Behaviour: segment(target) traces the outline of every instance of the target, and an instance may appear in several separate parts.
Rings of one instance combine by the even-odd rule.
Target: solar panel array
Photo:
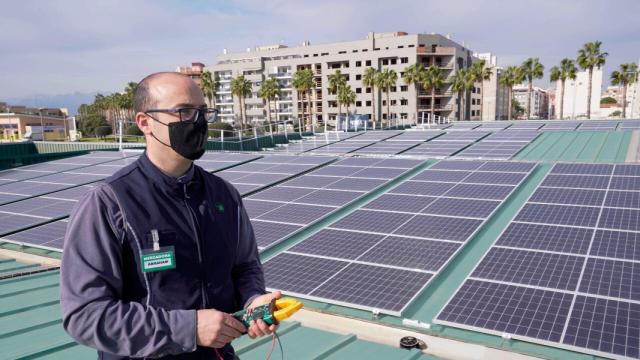
[[[401,134],[401,131],[368,131],[359,136],[355,136],[339,142],[334,143],[309,151],[309,153],[314,154],[341,155],[350,153],[394,136]]]
[[[622,164],[575,164],[557,163],[474,270],[438,316],[438,323],[497,334],[508,333],[514,337],[607,357],[640,358],[640,165]]]
[[[429,282],[476,232],[495,210],[528,175],[536,164],[519,162],[507,163],[476,161],[442,161],[405,182],[263,264],[268,288],[281,290],[297,296],[400,316],[402,312],[420,293]]]
[[[276,148],[278,152],[297,154],[305,152],[353,137],[363,134],[354,132],[350,133],[334,132],[328,132],[325,134],[318,134],[312,137],[306,138],[297,142],[292,142]]]
[[[436,138],[445,133],[441,131],[436,131],[425,130],[421,131],[407,131],[397,136],[392,137],[386,140],[378,142],[355,151],[354,154],[365,155],[393,155],[401,153],[426,141]]]
[[[103,179],[114,173],[120,168],[126,164],[134,162],[136,154],[123,159],[113,160],[93,165],[85,166],[61,172],[54,173],[25,180],[13,182],[6,184],[0,185],[0,205],[7,204],[16,201],[22,200],[73,187],[98,181]],[[72,161],[70,158],[66,161]]]
[[[0,186],[0,234],[2,241],[13,242],[51,249],[61,250],[66,221],[60,220],[69,216],[72,209],[84,194],[121,168],[135,161],[139,153],[129,153],[124,160],[120,153],[119,152],[97,153],[40,164],[44,168],[53,173]],[[207,153],[197,163],[208,170],[225,168],[260,157],[256,155],[228,153]],[[52,172],[56,169],[65,169],[65,172]],[[70,167],[66,165],[80,165],[81,167]],[[86,165],[93,161],[95,165]]]
[[[506,160],[510,159],[527,146],[533,140],[540,134],[538,132],[526,131],[502,131],[490,135],[484,138],[479,142],[473,144],[454,156],[457,158],[476,159],[495,159]]]
[[[336,210],[408,171],[422,162],[416,160],[394,159],[348,158],[314,171],[252,195],[244,199],[244,204],[251,218],[259,248],[263,249],[273,245],[290,236],[298,230],[315,222]]]
[[[551,122],[545,123],[543,127],[539,130],[542,131],[571,131],[575,130],[579,125],[580,127],[581,122],[562,120],[564,121]]]
[[[582,122],[578,130],[605,130],[612,131],[617,129],[619,121],[603,121],[591,120]]]
[[[264,188],[315,168],[335,160],[335,157],[317,156],[267,155],[257,160],[247,163],[216,173],[216,175],[232,183],[242,196],[258,190]]]

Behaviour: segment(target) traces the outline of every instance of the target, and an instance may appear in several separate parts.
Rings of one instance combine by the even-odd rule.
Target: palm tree
[[[521,66],[522,72],[524,76],[528,81],[527,104],[527,119],[530,119],[531,115],[531,103],[532,83],[534,79],[541,79],[544,74],[544,66],[540,63],[539,58],[527,58]]]
[[[456,91],[460,100],[459,103],[459,113],[458,120],[463,120],[466,115],[466,108],[465,99],[467,91],[473,89],[474,83],[474,79],[469,69],[459,69],[454,75],[452,82],[452,90]]]
[[[418,62],[416,63],[404,68],[404,73],[401,77],[407,85],[414,85],[414,89],[417,97],[418,93],[418,85],[421,84],[421,80],[425,77],[425,73],[426,71],[424,67],[421,63]],[[417,106],[416,108],[416,120],[417,118]]]
[[[436,90],[442,87],[445,83],[445,78],[440,67],[433,65],[426,69],[420,80],[420,83],[423,89],[427,92],[431,92],[431,119],[433,122],[434,116],[435,98],[435,94]]]
[[[240,106],[240,129],[243,130],[246,121],[245,116],[245,106],[244,99],[248,96],[252,94],[252,84],[250,80],[245,79],[244,75],[239,75],[231,80],[231,89],[232,95],[238,97]]]
[[[313,78],[313,72],[309,69],[297,70],[293,77],[292,84],[296,90],[299,101],[305,102],[303,100],[304,95],[311,91],[311,90],[315,85]],[[310,120],[309,122],[305,115],[304,104],[302,106],[302,117],[305,121],[306,126],[310,126]],[[307,102],[309,110],[311,114],[310,96],[307,96]]]
[[[484,96],[484,81],[490,80],[492,73],[492,69],[486,66],[486,60],[481,60],[474,63],[471,67],[471,74],[475,82],[480,82],[481,86],[481,90],[480,113],[480,118],[482,121],[482,116]]]
[[[562,120],[563,118],[564,95],[565,85],[565,81],[568,79],[575,80],[577,77],[577,68],[573,60],[566,58],[561,60],[559,67],[555,66],[551,68],[550,77],[551,81],[561,81],[560,100],[560,104],[559,119]]]
[[[202,74],[200,87],[203,92],[204,96],[209,100],[209,106],[215,108],[215,100],[219,86],[219,79],[218,75],[212,76],[212,74],[209,70],[205,70]]]
[[[259,91],[259,96],[265,100],[267,109],[267,114],[269,126],[271,126],[271,114],[270,109],[271,101],[277,96],[281,96],[281,92],[279,83],[275,78],[271,78],[264,81]]]
[[[344,76],[339,69],[332,74],[328,74],[328,85],[329,91],[333,94],[337,95],[340,88],[346,85],[346,80]],[[340,101],[337,101],[338,105],[338,119],[336,123],[337,124],[339,123],[341,115],[341,105]]]
[[[350,85],[343,85],[338,88],[337,97],[337,101],[339,105],[345,105],[347,110],[347,127],[348,129],[349,117],[349,106],[355,102],[356,98],[356,94],[352,89]]]
[[[508,119],[511,120],[512,118],[512,102],[513,94],[512,96],[514,86],[521,83],[524,79],[524,75],[523,75],[520,67],[512,66],[508,66],[503,72],[500,78],[500,84],[508,88]]]
[[[376,84],[376,80],[378,72],[377,70],[369,66],[364,72],[362,78],[362,82],[363,86],[371,89],[372,119],[373,125],[375,130],[376,115],[375,104],[375,96],[374,96]]]
[[[588,83],[587,106],[587,118],[590,119],[591,111],[592,76],[594,67],[598,69],[605,64],[608,53],[606,52],[602,52],[600,48],[603,43],[599,41],[595,41],[584,44],[582,49],[578,50],[577,64],[584,70],[588,70],[589,81]]]
[[[386,94],[387,122],[388,125],[390,122],[390,105],[389,94],[391,86],[395,86],[398,78],[397,74],[394,70],[386,68],[379,73],[377,77],[377,84],[379,88],[384,89]]]
[[[638,79],[638,68],[637,64],[633,63],[629,63],[625,64],[620,64],[620,70],[612,71],[611,78],[611,85],[620,85],[623,87],[622,104],[622,118],[626,118],[626,107],[627,91],[628,85],[635,83]]]

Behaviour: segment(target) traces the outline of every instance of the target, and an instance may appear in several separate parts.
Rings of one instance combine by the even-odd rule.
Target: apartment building
[[[183,74],[190,77],[192,79],[200,86],[202,76],[205,66],[203,63],[198,62],[194,62],[189,66],[180,66],[176,68],[176,72]]]
[[[489,79],[482,82],[482,88],[485,94],[481,98],[481,102],[482,111],[480,120],[484,121],[501,120],[506,120],[508,116],[508,101],[509,91],[507,87],[500,84],[500,79],[502,75],[503,68],[499,67],[497,57],[490,53],[473,54],[476,57],[485,61],[485,66],[491,69],[491,75]]]
[[[549,119],[549,95],[546,90],[533,85],[531,93],[531,110],[530,115],[532,119]],[[513,87],[513,96],[515,100],[517,100],[521,107],[525,109],[524,114],[521,118],[526,118],[527,112],[529,90],[528,85],[524,84]]]
[[[416,63],[439,66],[447,80],[451,79],[456,70],[469,67],[476,59],[470,50],[446,36],[435,34],[410,34],[403,32],[371,33],[363,40],[316,45],[305,42],[299,47],[288,47],[284,45],[263,46],[237,53],[229,53],[225,50],[207,69],[220,78],[217,103],[222,119],[232,121],[239,118],[239,100],[231,95],[230,80],[241,74],[253,83],[253,94],[245,100],[247,122],[261,121],[266,118],[266,106],[258,94],[262,82],[269,77],[277,79],[281,87],[282,95],[271,104],[271,114],[279,120],[287,120],[311,111],[313,117],[319,123],[327,122],[334,125],[339,110],[336,95],[328,89],[328,76],[339,70],[356,94],[355,104],[349,108],[352,113],[371,116],[373,102],[377,120],[386,119],[387,103],[386,94],[377,88],[373,90],[362,85],[362,75],[369,66],[378,70],[393,69],[398,75],[397,85],[389,90],[389,118],[394,119],[407,119],[410,123],[421,119],[421,112],[429,112],[431,108],[431,94],[407,84],[402,80],[405,68]],[[452,91],[450,82],[436,91],[434,104],[435,114],[453,119],[480,119],[480,84],[465,94],[465,109],[461,109],[459,95]],[[310,99],[296,92],[292,85],[293,74],[300,69],[311,69],[315,77],[315,86]]]

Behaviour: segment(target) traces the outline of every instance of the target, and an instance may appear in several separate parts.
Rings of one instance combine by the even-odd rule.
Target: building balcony
[[[431,47],[422,47],[418,46],[416,49],[417,54],[420,55],[455,55],[455,48],[447,47],[443,47],[437,46],[434,52]]]
[[[279,72],[277,73],[270,73],[269,75],[270,77],[281,78],[290,78],[292,77],[292,73],[290,72]]]
[[[437,103],[434,107],[434,111],[453,111],[453,105],[438,105]],[[417,109],[418,112],[423,112],[421,111],[430,112],[431,110],[431,106],[429,105],[419,105]]]
[[[452,96],[453,94],[453,92],[449,90],[444,91],[442,90],[438,90],[434,93],[436,97],[441,96]],[[431,96],[431,92],[419,91],[418,94],[418,96],[423,97],[429,97]]]

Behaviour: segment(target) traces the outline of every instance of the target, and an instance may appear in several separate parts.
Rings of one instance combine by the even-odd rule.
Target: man
[[[155,73],[142,80],[134,92],[135,120],[147,140],[147,150],[136,162],[122,169],[87,194],[73,210],[66,233],[61,273],[61,302],[64,328],[78,342],[97,349],[100,359],[156,358],[175,359],[236,359],[230,342],[246,331],[251,338],[271,334],[277,327],[254,321],[248,329],[229,314],[245,307],[252,308],[280,297],[280,293],[266,294],[263,275],[253,231],[239,194],[230,184],[192,164],[204,153],[207,136],[207,123],[214,118],[215,111],[206,107],[202,92],[190,78],[176,73]]]

